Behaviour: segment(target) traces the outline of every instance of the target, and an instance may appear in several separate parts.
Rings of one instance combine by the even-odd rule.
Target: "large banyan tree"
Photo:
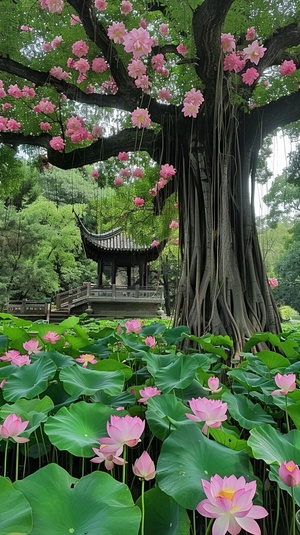
[[[39,147],[50,163],[65,170],[107,160],[122,151],[146,151],[156,163],[176,167],[176,176],[167,177],[165,187],[155,187],[147,202],[153,202],[156,213],[160,213],[168,197],[177,189],[179,204],[179,245],[182,257],[182,271],[178,287],[175,320],[177,324],[187,324],[197,336],[207,331],[232,335],[238,348],[253,331],[276,331],[280,328],[278,316],[261,257],[255,224],[254,201],[254,184],[259,151],[266,136],[275,130],[300,119],[300,45],[299,2],[295,0],[157,0],[106,0],[2,0],[0,69],[2,73],[1,96],[0,142],[16,147],[27,144]],[[86,134],[100,109],[124,112],[124,119],[116,126],[113,120],[106,134],[101,137]]]

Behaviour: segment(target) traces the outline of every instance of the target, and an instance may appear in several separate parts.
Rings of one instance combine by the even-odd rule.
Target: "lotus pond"
[[[300,391],[298,379],[300,370],[300,331],[296,329],[278,335],[258,333],[248,340],[242,352],[232,360],[228,358],[233,345],[229,337],[208,334],[200,338],[191,335],[187,327],[168,328],[162,321],[142,326],[138,320],[103,326],[97,321],[80,324],[79,318],[71,317],[57,325],[30,322],[0,313],[0,490],[1,496],[0,535],[171,535],[280,534],[295,535],[298,531],[297,516],[300,502]]]

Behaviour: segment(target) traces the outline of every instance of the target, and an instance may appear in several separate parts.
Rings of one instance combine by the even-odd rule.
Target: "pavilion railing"
[[[73,305],[79,304],[81,302],[86,299],[91,300],[96,299],[94,300],[108,299],[125,301],[142,299],[159,301],[163,302],[163,287],[159,286],[155,287],[140,287],[138,284],[131,288],[113,285],[109,287],[97,288],[92,283],[85,283],[84,285],[68,291],[57,294],[56,299],[56,308],[57,310],[69,308]]]
[[[7,306],[7,312],[15,316],[22,315],[37,315],[46,316],[48,312],[49,304],[50,303],[38,301],[30,301],[26,299],[21,300],[23,301],[18,301],[10,300]]]

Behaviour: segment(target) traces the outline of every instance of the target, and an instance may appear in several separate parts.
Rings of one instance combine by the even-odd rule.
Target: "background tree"
[[[263,139],[277,128],[300,118],[300,97],[298,76],[300,32],[297,5],[293,0],[270,0],[264,9],[258,0],[173,0],[122,2],[107,2],[103,0],[40,0],[36,2],[21,0],[17,3],[4,0],[1,33],[6,36],[6,27],[13,28],[8,38],[1,41],[0,69],[3,73],[2,95],[6,106],[1,128],[0,142],[14,146],[26,144],[42,147],[51,163],[62,169],[68,169],[106,160],[120,152],[146,151],[156,163],[176,167],[176,175],[167,176],[166,185],[158,190],[154,202],[156,213],[160,213],[168,197],[177,189],[179,201],[180,249],[182,257],[182,271],[177,293],[176,322],[187,324],[197,335],[209,330],[218,333],[227,333],[233,337],[238,348],[254,330],[277,331],[280,327],[277,313],[268,285],[259,247],[254,217],[254,184],[258,155]],[[102,123],[104,135],[100,137],[99,123],[103,109],[111,110],[112,124]],[[151,204],[151,195],[144,202]],[[125,112],[122,117],[115,110]]]

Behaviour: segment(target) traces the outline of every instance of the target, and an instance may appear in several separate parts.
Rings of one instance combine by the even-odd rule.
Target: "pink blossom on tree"
[[[175,229],[179,227],[179,225],[177,221],[173,220],[172,220],[169,226],[170,229]]]
[[[176,47],[177,52],[182,55],[186,55],[188,52],[188,50],[182,43],[180,44]]]
[[[284,75],[285,76],[289,76],[295,72],[296,68],[296,66],[293,60],[286,60],[280,65],[279,70],[280,74]]]
[[[133,9],[132,3],[128,0],[122,0],[120,8],[121,14],[127,16]]]
[[[153,247],[158,247],[160,244],[161,243],[157,240],[153,240],[150,246],[150,247],[155,248]]]
[[[89,47],[85,41],[81,40],[77,41],[72,45],[72,53],[78,57],[81,58],[87,55],[89,48]]]
[[[249,28],[248,27],[246,34],[245,39],[246,37],[246,41],[253,41],[255,39],[256,35],[256,31],[254,27],[253,26]]]
[[[80,74],[84,76],[84,80],[87,72],[90,68],[90,65],[88,61],[84,58],[81,58],[77,61],[75,61],[74,66],[75,69],[79,71]]]
[[[259,73],[258,72],[255,68],[251,67],[252,68],[248,68],[242,75],[242,79],[244,84],[249,85],[249,86],[253,84],[255,80],[259,77]]]
[[[160,174],[163,178],[167,179],[176,174],[176,170],[173,165],[165,164],[161,166],[160,170]]]
[[[69,78],[69,74],[65,71],[59,66],[55,66],[50,69],[49,74],[59,80],[65,80]]]
[[[77,24],[81,24],[81,20],[78,15],[75,14],[71,14],[70,20],[70,24],[71,26],[75,26]]]
[[[42,98],[40,102],[35,106],[34,105],[33,111],[40,113],[50,114],[54,112],[56,108],[56,107],[53,103],[49,101],[49,97],[45,97],[47,98]]]
[[[22,96],[22,92],[20,88],[19,88],[17,84],[13,84],[8,87],[7,93],[11,96],[15,98],[21,98]]]
[[[124,38],[126,34],[126,30],[125,26],[123,22],[113,22],[113,24],[109,26],[108,27],[107,32],[109,39],[114,41],[114,43],[119,44],[123,44]]]
[[[115,186],[122,186],[124,183],[124,181],[122,177],[121,176],[117,176],[117,178],[116,176],[113,182]]]
[[[161,68],[165,65],[166,61],[165,58],[163,54],[157,54],[153,56],[152,55],[151,62],[152,68],[158,70],[156,69]]]
[[[132,172],[132,176],[136,178],[143,178],[144,176],[144,170],[138,167],[137,167],[135,168],[134,168]]]
[[[136,207],[140,207],[144,206],[145,202],[146,201],[142,198],[137,196],[134,199],[134,204]]]
[[[144,108],[139,108],[139,107],[131,113],[131,115],[132,125],[139,128],[143,128],[147,127],[151,125],[151,119],[148,110]]]
[[[95,0],[95,8],[99,10],[100,11],[105,11],[107,7],[107,1],[105,0]]]
[[[278,285],[278,279],[274,277],[272,278],[268,278],[268,282],[271,289],[273,289],[277,287]]]
[[[256,40],[252,42],[254,43],[249,44],[248,47],[247,47],[243,49],[244,55],[244,59],[249,60],[253,63],[257,65],[267,49],[261,45],[259,45],[257,40]]]
[[[159,32],[162,36],[166,37],[169,33],[169,26],[170,25],[162,23],[164,24],[160,24],[159,28]]]
[[[96,181],[99,177],[99,171],[97,170],[93,170],[91,173],[92,179],[93,177]]]
[[[51,44],[51,48],[53,49],[56,49],[63,41],[63,40],[62,36],[57,36],[52,40]]]
[[[101,57],[96,57],[92,62],[92,69],[94,72],[101,73],[105,72],[108,68],[108,64],[105,59]]]
[[[7,121],[7,129],[15,132],[19,131],[21,127],[21,123],[12,118]]]
[[[166,101],[170,101],[172,97],[172,95],[168,89],[164,88],[158,91],[158,98],[161,100]]]
[[[152,85],[152,84],[149,80],[148,76],[146,75],[142,75],[142,76],[136,79],[135,82],[136,87],[142,89],[144,92],[149,93],[149,89]]]
[[[118,156],[119,161],[127,161],[129,160],[129,156],[127,152],[120,152],[119,151]]]
[[[146,66],[141,60],[133,58],[129,64],[128,67],[128,73],[130,77],[134,78],[138,78],[146,74]]]
[[[139,59],[141,56],[146,55],[151,51],[152,45],[152,41],[148,32],[148,31],[140,27],[138,29],[134,28],[125,35],[123,41],[124,46],[124,50],[129,53],[133,53],[134,59]]]
[[[245,66],[246,61],[234,52],[231,53],[224,58],[224,71],[233,71],[236,73],[240,72]]]
[[[222,33],[221,36],[221,46],[224,53],[229,53],[234,51],[236,47],[235,38],[231,33]]]

